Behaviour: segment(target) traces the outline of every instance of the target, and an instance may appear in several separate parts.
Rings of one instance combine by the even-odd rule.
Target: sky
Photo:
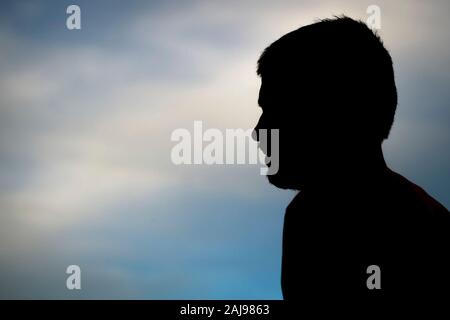
[[[422,187],[446,206],[450,208],[450,117],[448,84],[450,79],[449,1],[235,1],[41,1],[6,1],[0,4],[0,298],[49,299],[280,299],[281,241],[284,210],[295,194],[272,187],[259,173],[260,165],[222,166],[175,166],[170,159],[172,130],[183,128],[193,131],[194,120],[202,120],[205,128],[253,128],[260,114],[257,98],[260,81],[256,74],[256,61],[264,48],[284,34],[318,19],[343,14],[366,21],[366,7],[375,4],[381,8],[381,37],[393,57],[399,100],[395,122],[389,139],[383,146],[388,165]],[[81,266],[82,290],[66,289],[66,267],[73,264]],[[66,9],[72,3],[81,7],[81,30],[68,30]]]

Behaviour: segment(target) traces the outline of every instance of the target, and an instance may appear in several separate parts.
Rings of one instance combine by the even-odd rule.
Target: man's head
[[[379,148],[383,140],[387,138],[393,122],[397,101],[397,96],[391,57],[378,36],[363,23],[346,17],[325,20],[300,28],[283,36],[266,48],[259,59],[257,72],[262,80],[258,102],[263,112],[255,129],[280,129],[279,172],[269,178],[270,182],[282,188],[299,189],[318,172],[333,166],[335,162],[360,151],[372,148]]]

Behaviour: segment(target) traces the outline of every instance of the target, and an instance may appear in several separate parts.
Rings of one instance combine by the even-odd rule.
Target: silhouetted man
[[[262,81],[258,102],[263,111],[255,130],[280,128],[279,170],[276,174],[268,177],[270,182],[280,188],[301,190],[286,210],[283,235],[282,290],[285,299],[319,300],[368,297],[367,298],[443,295],[450,293],[447,257],[450,253],[450,216],[448,210],[419,187],[388,168],[384,160],[381,145],[388,136],[393,121],[397,103],[397,96],[391,57],[379,37],[364,24],[346,17],[321,21],[298,29],[285,35],[265,49],[258,62],[258,72]],[[264,152],[270,156],[270,146]]]

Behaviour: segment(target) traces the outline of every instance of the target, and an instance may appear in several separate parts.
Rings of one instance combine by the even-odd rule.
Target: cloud
[[[4,248],[0,254],[0,281],[7,284],[0,292],[1,297],[143,298],[280,298],[279,271],[283,210],[293,194],[276,190],[259,175],[259,166],[228,167],[174,166],[170,160],[170,133],[178,127],[192,130],[193,120],[203,120],[205,127],[226,128],[252,128],[258,119],[257,97],[259,81],[255,73],[256,61],[263,48],[286,32],[322,17],[343,13],[364,19],[366,7],[355,1],[314,3],[297,1],[273,2],[269,1],[229,2],[196,1],[183,5],[155,1],[146,5],[132,1],[127,9],[119,2],[109,2],[108,10],[101,7],[107,3],[80,2],[84,21],[81,33],[72,33],[59,26],[61,4],[37,5],[31,9],[19,9],[2,23],[0,62],[0,213],[0,239]],[[436,29],[430,24],[417,22],[422,10],[426,16],[440,17],[447,11],[423,3],[416,6],[382,2],[382,34],[398,65],[397,78],[401,101],[397,122],[385,150],[395,167],[413,175],[439,195],[445,193],[448,186],[439,179],[440,172],[426,169],[431,165],[449,174],[448,164],[428,156],[439,153],[442,159],[448,159],[448,130],[447,94],[442,84],[448,77],[445,38],[447,28]],[[86,275],[86,285],[81,293],[70,293],[65,288],[65,266],[80,263]],[[33,31],[24,23],[24,15],[36,23]],[[423,112],[423,102],[430,106]],[[411,77],[418,71],[421,77]]]

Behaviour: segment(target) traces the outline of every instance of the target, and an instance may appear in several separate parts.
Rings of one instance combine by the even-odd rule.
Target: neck
[[[335,193],[344,192],[349,187],[358,189],[374,185],[383,178],[388,169],[382,151],[381,144],[374,147],[354,148],[341,148],[335,151],[335,156],[330,158],[324,165],[319,165],[317,171],[305,187],[305,191],[319,191],[322,193],[328,191]]]

